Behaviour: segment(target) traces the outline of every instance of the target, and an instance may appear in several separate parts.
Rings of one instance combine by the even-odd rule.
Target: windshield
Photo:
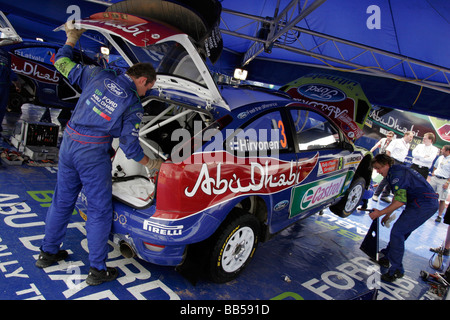
[[[133,63],[142,62],[148,62],[152,64],[159,75],[175,75],[203,86],[206,86],[204,81],[195,65],[183,46],[174,41],[169,41],[152,45],[145,47],[138,47],[118,37],[113,36],[113,38]]]

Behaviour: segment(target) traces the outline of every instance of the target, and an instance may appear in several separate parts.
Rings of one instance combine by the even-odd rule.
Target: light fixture
[[[100,48],[101,54],[105,55],[109,55],[110,53],[110,52],[109,48],[103,46]]]
[[[246,80],[248,73],[248,71],[240,68],[236,68],[234,72],[234,78],[235,78],[239,80]]]
[[[36,41],[44,42],[44,39],[42,38],[38,38],[37,36]]]

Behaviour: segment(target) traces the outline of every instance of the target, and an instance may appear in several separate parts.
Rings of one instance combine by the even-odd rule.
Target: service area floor
[[[316,214],[285,230],[266,243],[260,244],[251,263],[238,279],[225,284],[215,284],[201,278],[194,284],[171,267],[157,266],[138,259],[125,259],[111,242],[108,265],[119,268],[118,280],[98,286],[87,286],[85,282],[89,268],[84,222],[79,215],[73,215],[63,248],[69,250],[70,256],[66,261],[44,269],[35,268],[35,264],[44,230],[45,215],[50,202],[56,179],[57,167],[10,166],[3,164],[0,168],[0,300],[40,299],[53,300],[73,299],[166,300],[332,300],[366,299],[391,300],[440,300],[429,284],[420,278],[420,271],[437,272],[428,265],[432,254],[428,248],[440,246],[445,239],[447,225],[435,222],[433,216],[407,239],[404,261],[406,276],[393,283],[380,282],[380,267],[360,250],[360,246],[372,222],[367,213],[357,211],[349,218],[341,219],[326,210],[321,214]],[[380,249],[388,242],[390,228],[380,227]],[[368,207],[382,207],[387,203],[370,201]],[[1,139],[0,147],[12,148],[5,140]],[[448,265],[449,258],[444,256],[444,266]],[[22,118],[28,115],[24,111]]]

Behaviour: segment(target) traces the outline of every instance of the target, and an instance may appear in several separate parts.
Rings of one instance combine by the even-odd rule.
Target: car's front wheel
[[[259,222],[255,216],[240,210],[234,209],[230,216],[214,235],[212,239],[212,248],[210,257],[208,263],[208,272],[211,280],[218,283],[222,283],[230,281],[236,278],[245,268],[249,263],[252,258],[258,243],[258,237],[260,230]]]
[[[356,209],[363,197],[365,190],[366,183],[365,179],[361,177],[356,177],[352,182],[346,194],[337,204],[330,207],[330,210],[337,215],[341,217],[346,217],[352,214]]]

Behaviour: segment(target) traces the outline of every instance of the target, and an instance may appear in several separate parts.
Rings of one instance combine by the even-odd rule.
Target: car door
[[[257,114],[239,128],[234,136],[228,140],[228,149],[237,156],[238,161],[247,160],[245,167],[252,171],[242,176],[251,177],[252,183],[262,185],[262,188],[253,193],[263,197],[266,201],[268,215],[266,220],[272,234],[292,223],[289,218],[292,201],[292,188],[309,177],[310,173],[315,168],[319,155],[302,160],[300,166],[296,152],[295,141],[290,129],[291,122],[284,108],[279,108]],[[250,109],[247,113],[251,114],[255,109]]]
[[[308,108],[295,107],[289,109],[288,113],[291,117],[292,123],[292,131],[296,145],[298,162],[300,168],[302,162],[318,156],[318,161],[316,166],[307,179],[304,180],[293,188],[289,219],[299,219],[321,210],[331,204],[345,189],[348,178],[348,168],[344,164],[344,160],[352,151],[342,148],[344,136],[335,125],[322,115]]]

